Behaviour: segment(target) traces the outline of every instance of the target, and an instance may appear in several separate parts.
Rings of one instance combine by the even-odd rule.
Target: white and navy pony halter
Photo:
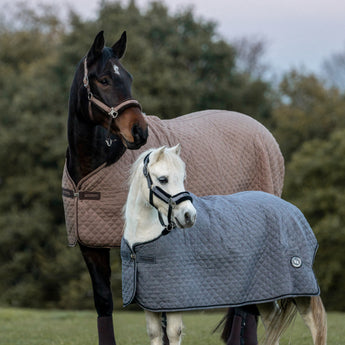
[[[153,207],[157,209],[158,213],[159,220],[164,229],[162,233],[164,235],[168,233],[173,229],[176,228],[176,225],[172,218],[173,209],[179,204],[183,202],[188,200],[193,203],[193,199],[191,195],[188,191],[185,191],[172,195],[168,193],[158,186],[153,185],[152,179],[148,169],[149,159],[151,152],[146,155],[144,159],[143,173],[146,178],[149,191],[149,202]],[[167,217],[168,221],[168,225],[164,223],[162,215],[153,201],[153,196],[155,196],[161,200],[168,205],[168,213]]]

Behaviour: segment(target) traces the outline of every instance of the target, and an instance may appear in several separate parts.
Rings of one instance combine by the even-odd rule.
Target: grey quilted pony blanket
[[[193,197],[197,213],[197,223],[190,229],[175,229],[168,234],[149,242],[135,244],[132,250],[122,238],[121,252],[122,264],[122,292],[124,307],[133,302],[138,303],[142,308],[153,311],[174,311],[224,307],[266,302],[287,297],[319,295],[320,291],[312,267],[318,244],[311,228],[300,210],[291,204],[266,192],[243,192],[227,196],[219,196]]]

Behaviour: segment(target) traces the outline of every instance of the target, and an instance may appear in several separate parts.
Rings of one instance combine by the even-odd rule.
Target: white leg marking
[[[162,345],[162,336],[161,317],[161,313],[154,313],[149,311],[145,311],[146,320],[147,332],[150,339],[150,344],[153,345]]]
[[[180,345],[181,343],[183,325],[182,318],[182,313],[174,312],[176,313],[167,313],[167,333],[169,340],[170,345]]]

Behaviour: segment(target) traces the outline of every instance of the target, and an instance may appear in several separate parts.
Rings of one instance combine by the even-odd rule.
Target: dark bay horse
[[[115,163],[127,149],[136,150],[146,143],[148,135],[147,125],[139,103],[132,99],[131,90],[132,78],[119,61],[125,52],[126,42],[126,33],[124,32],[119,40],[110,48],[104,46],[103,31],[96,36],[93,44],[86,57],[82,59],[78,67],[71,87],[69,103],[68,133],[67,166],[71,178],[77,183],[84,177],[105,162],[109,165]],[[99,344],[104,345],[115,344],[112,319],[113,305],[110,287],[110,268],[109,249],[103,248],[91,248],[80,245],[81,251],[91,276],[94,294],[94,302],[98,314]]]

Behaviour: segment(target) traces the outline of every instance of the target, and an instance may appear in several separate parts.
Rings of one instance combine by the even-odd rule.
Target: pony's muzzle
[[[194,225],[196,218],[196,213],[192,214],[192,213],[187,211],[184,216],[185,220],[186,227],[192,227]]]
[[[189,205],[184,207],[182,207],[178,210],[180,211],[174,212],[175,219],[178,227],[183,228],[188,228],[192,227],[195,223],[196,219],[196,211],[194,207],[191,202],[186,202],[191,205]]]

